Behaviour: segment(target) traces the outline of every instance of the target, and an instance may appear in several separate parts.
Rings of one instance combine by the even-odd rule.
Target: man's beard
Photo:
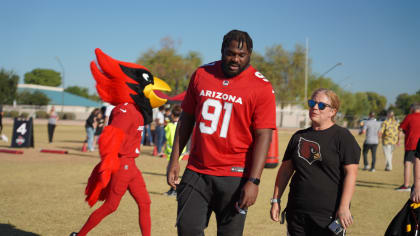
[[[229,63],[225,62],[222,58],[222,70],[225,76],[229,78],[230,78],[234,77],[238,75],[246,69],[249,65],[249,60],[242,68],[239,64],[233,63]],[[229,66],[230,66],[233,65],[240,67],[239,68],[237,71],[233,71],[229,70]]]

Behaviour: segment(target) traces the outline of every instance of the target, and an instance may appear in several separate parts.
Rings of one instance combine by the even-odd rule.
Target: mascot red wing
[[[89,178],[85,193],[88,204],[92,206],[99,200],[105,200],[104,204],[92,213],[87,221],[80,231],[71,235],[84,236],[105,217],[117,209],[122,197],[128,189],[138,205],[139,211],[139,224],[143,236],[149,236],[151,231],[150,206],[151,202],[141,172],[137,167],[134,159],[140,155],[140,143],[144,125],[152,122],[152,108],[158,107],[166,103],[166,99],[159,98],[152,90],[170,91],[170,87],[165,82],[154,76],[144,67],[140,65],[116,60],[103,53],[99,48],[95,51],[100,70],[94,61],[90,63],[91,71],[97,83],[96,88],[102,100],[115,106],[111,114],[109,125],[104,128],[99,140],[99,149],[101,161],[94,169]]]

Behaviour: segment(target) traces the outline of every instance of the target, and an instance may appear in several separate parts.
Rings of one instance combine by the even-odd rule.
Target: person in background
[[[166,126],[167,123],[173,122],[172,118],[173,112],[172,114],[173,108],[171,111],[171,106],[170,108],[169,103],[167,107],[165,104],[164,115],[164,125]]]
[[[221,49],[222,59],[202,66],[195,71],[190,80],[185,98],[182,103],[182,113],[177,125],[173,148],[167,170],[167,184],[177,190],[178,209],[176,223],[179,235],[204,235],[204,230],[207,226],[212,212],[216,214],[218,236],[236,236],[243,235],[247,209],[255,203],[258,195],[260,179],[264,166],[273,131],[276,127],[275,116],[275,97],[273,89],[268,79],[249,64],[253,46],[252,40],[246,31],[232,30],[224,36]],[[179,183],[179,158],[191,135],[193,139],[187,166]]]
[[[164,116],[163,112],[164,106],[160,106],[158,110],[155,121],[155,132],[156,138],[155,142],[157,150],[157,155],[159,156],[163,156],[164,154],[162,148],[163,147],[165,138],[164,139],[165,134],[164,127]]]
[[[94,151],[94,137],[95,129],[97,125],[96,120],[97,115],[100,111],[100,109],[96,108],[91,112],[85,123],[85,128],[87,136],[86,140],[83,145],[82,150],[82,151],[86,151],[86,146],[88,151]]]
[[[49,143],[52,143],[53,141],[53,137],[56,126],[57,121],[59,118],[54,106],[52,106],[49,113],[48,114],[48,137]]]
[[[388,111],[386,120],[382,123],[380,131],[380,135],[382,138],[382,144],[383,150],[386,160],[385,171],[391,171],[392,169],[392,157],[395,145],[398,141],[398,136],[399,138],[398,131],[399,124],[396,120],[393,111]]]
[[[95,147],[97,145],[99,137],[101,134],[105,125],[105,119],[104,115],[106,111],[106,107],[104,106],[102,106],[95,119],[97,125],[96,126],[95,132],[94,135],[94,140],[93,142]]]
[[[336,220],[346,229],[354,222],[350,210],[350,204],[355,188],[357,174],[360,157],[360,147],[350,131],[336,124],[334,119],[340,107],[340,101],[334,91],[322,88],[313,92],[311,98],[308,102],[309,108],[309,116],[312,122],[311,127],[296,132],[289,141],[282,163],[278,171],[274,188],[273,198],[271,200],[271,219],[278,222],[281,209],[281,198],[291,177],[289,196],[286,208],[286,215],[288,235],[296,236],[305,235],[323,236],[336,235],[327,226]],[[340,235],[344,235],[344,229]]]
[[[404,167],[404,183],[399,187],[394,190],[401,191],[411,191],[410,184],[410,180],[412,173],[413,164],[415,161],[414,153],[415,153],[417,143],[420,136],[420,104],[414,104],[411,106],[410,113],[404,119],[400,125],[399,137],[401,132],[404,132],[405,136],[404,142],[405,140]]]
[[[111,104],[107,104],[106,107],[106,109],[104,113],[104,126],[108,125],[110,116],[112,111],[115,107],[115,106]]]
[[[379,141],[379,132],[380,126],[381,124],[376,120],[374,112],[370,112],[369,115],[369,119],[364,122],[362,133],[366,135],[366,137],[363,146],[363,150],[364,166],[363,170],[368,170],[375,173],[376,153],[377,148]],[[372,160],[370,168],[369,167],[367,156],[370,149],[371,150],[372,158]]]
[[[168,161],[172,151],[172,149],[175,136],[176,127],[180,116],[182,111],[181,107],[178,105],[173,107],[171,114],[171,118],[172,122],[168,122],[165,127],[165,133],[166,141],[165,152],[164,152],[167,157]],[[170,189],[166,194],[166,195],[171,196],[176,196],[176,190],[172,187],[170,187]],[[186,147],[183,151],[179,158],[181,160],[183,156],[186,151]]]
[[[154,145],[153,142],[153,138],[150,126],[150,124],[146,124],[145,126],[144,124],[144,132],[142,136],[141,144],[146,145],[152,146]]]

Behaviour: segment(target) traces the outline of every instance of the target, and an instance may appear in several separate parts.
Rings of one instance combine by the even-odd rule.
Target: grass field
[[[35,125],[35,148],[23,149],[24,155],[0,153],[0,235],[10,235],[27,236],[34,235],[67,236],[70,232],[79,230],[89,215],[100,203],[91,208],[84,201],[84,188],[91,171],[99,160],[98,152],[81,153],[80,149],[85,135],[84,126],[58,124],[56,129],[54,143],[50,145],[47,140],[47,125]],[[384,158],[381,146],[378,146],[376,172],[372,173],[359,170],[356,189],[351,208],[355,223],[348,231],[348,235],[383,235],[390,221],[409,197],[409,192],[398,192],[394,190],[403,181],[403,147],[397,147],[394,153],[394,171],[384,172]],[[143,173],[152,201],[151,209],[152,221],[152,235],[176,235],[175,221],[176,215],[176,199],[162,194],[169,189],[166,183],[165,171],[167,163],[166,159],[152,157],[152,148],[145,146],[136,163]],[[272,222],[269,217],[270,204],[277,168],[264,170],[261,182],[259,195],[256,204],[249,209],[244,235],[286,235],[286,226]],[[130,194],[125,194],[117,211],[103,220],[89,235],[141,235],[138,224],[138,209]],[[281,130],[279,136],[280,157],[282,155],[293,130]],[[43,153],[39,152],[40,148],[64,149],[70,152],[66,155]],[[216,235],[216,226],[213,216],[205,235]],[[5,124],[4,133],[11,139],[11,124]],[[0,148],[8,148],[11,143],[0,142]],[[287,203],[287,191],[282,199],[282,208]],[[360,145],[363,140],[363,136],[356,136]],[[182,161],[182,168],[185,168],[186,161]]]

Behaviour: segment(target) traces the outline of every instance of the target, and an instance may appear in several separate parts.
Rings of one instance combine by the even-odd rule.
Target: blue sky
[[[265,1],[202,1],[122,1],[91,0],[87,1],[27,0],[2,0],[0,19],[0,67],[17,73],[23,82],[23,74],[37,68],[47,68],[62,72],[57,56],[64,66],[65,86],[77,85],[87,87],[94,92],[94,82],[89,70],[89,62],[95,59],[93,50],[98,47],[113,57],[125,61],[134,61],[150,48],[160,49],[160,39],[169,36],[178,42],[178,51],[182,54],[192,51],[200,51],[204,63],[220,59],[220,48],[223,35],[232,29],[240,29],[249,32],[254,42],[254,50],[263,54],[267,47],[280,43],[286,50],[293,50],[296,44],[306,45],[304,40],[308,37],[313,73],[320,75],[339,62],[343,63],[326,74],[342,87],[352,92],[363,91],[372,91],[386,96],[389,103],[393,103],[397,95],[401,93],[413,94],[420,89],[420,1],[361,0],[343,1],[332,0],[312,1],[307,0]]]

